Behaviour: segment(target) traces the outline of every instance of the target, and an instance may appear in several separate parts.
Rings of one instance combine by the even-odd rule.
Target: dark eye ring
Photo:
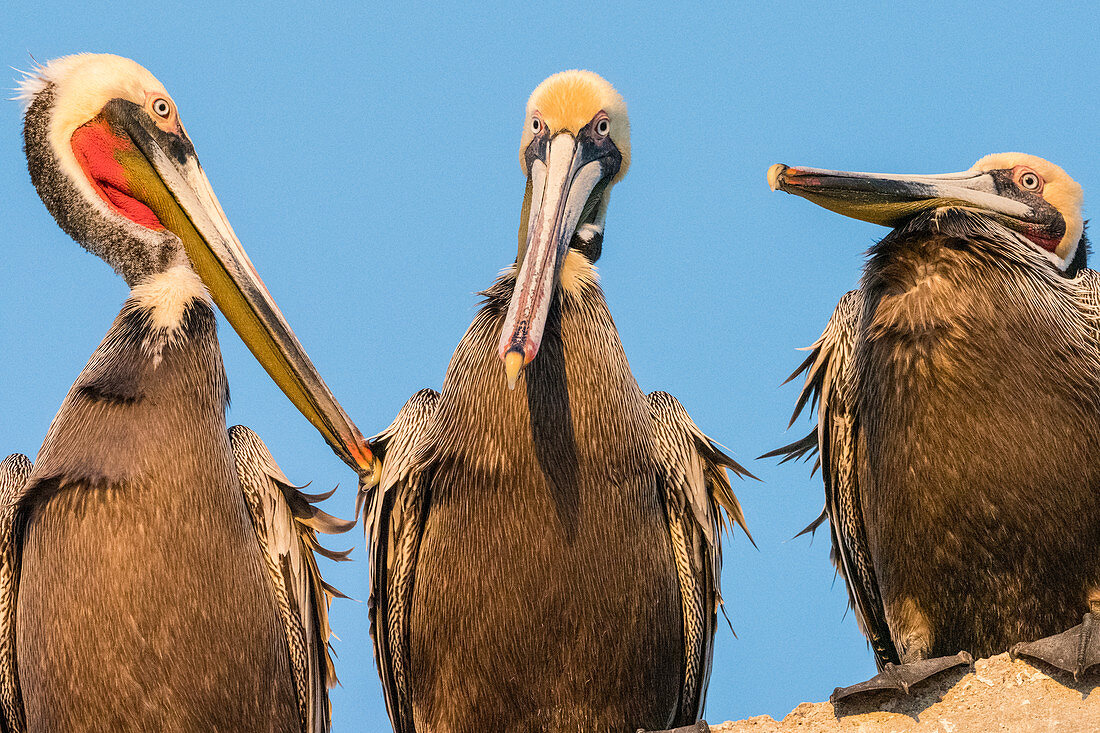
[[[163,118],[166,119],[171,115],[171,105],[165,98],[158,98],[153,101],[151,107],[154,113]]]
[[[610,122],[608,118],[604,117],[597,122],[595,128],[596,133],[602,137],[610,133]]]
[[[542,124],[541,120],[537,117],[532,117],[531,124],[531,129],[532,133],[536,135],[540,133],[542,128]]]
[[[1020,185],[1025,189],[1033,191],[1037,190],[1041,187],[1042,181],[1038,174],[1031,171],[1025,171],[1020,176],[1018,180]]]

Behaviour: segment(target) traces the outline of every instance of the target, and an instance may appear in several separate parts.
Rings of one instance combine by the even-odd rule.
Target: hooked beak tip
[[[504,359],[505,371],[509,389],[514,391],[520,373],[525,365],[525,358],[524,354],[517,351],[510,351],[505,354]]]
[[[378,485],[380,481],[382,470],[382,463],[380,459],[372,453],[369,453],[369,469],[363,472],[360,476],[360,490],[367,488],[372,488]]]
[[[772,191],[779,190],[782,182],[782,175],[788,170],[788,166],[784,164],[778,163],[771,166],[767,172],[767,177],[768,183]]]

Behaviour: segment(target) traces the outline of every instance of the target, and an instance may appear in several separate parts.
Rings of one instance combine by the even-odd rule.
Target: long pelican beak
[[[825,208],[852,218],[892,227],[923,211],[944,207],[958,207],[998,214],[1018,220],[1025,220],[1032,216],[1033,210],[1022,202],[1000,195],[993,177],[988,172],[970,171],[939,175],[889,175],[791,167],[777,163],[768,170],[768,180],[771,188],[803,197]]]
[[[582,139],[580,143],[570,132],[560,132],[548,141],[530,163],[530,195],[527,231],[515,287],[498,345],[498,354],[504,363],[509,388],[514,389],[520,372],[537,354],[565,255],[583,214],[594,210],[588,204],[594,192],[605,187],[618,168],[620,158]]]
[[[260,278],[229,223],[203,171],[186,133],[170,135],[157,128],[137,106],[117,99],[104,108],[109,117],[125,129],[148,164],[128,159],[127,174],[133,187],[162,223],[181,239],[189,259],[221,311],[272,379],[324,438],[335,453],[367,482],[378,479],[378,463],[360,432],[329,390]]]

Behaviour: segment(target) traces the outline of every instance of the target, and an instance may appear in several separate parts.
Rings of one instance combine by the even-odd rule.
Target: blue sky
[[[383,429],[410,395],[424,386],[439,388],[451,353],[475,313],[477,292],[513,259],[524,183],[516,157],[527,95],[545,76],[566,68],[591,68],[614,83],[627,100],[633,128],[633,167],[612,197],[600,270],[611,309],[639,384],[676,394],[699,424],[765,480],[735,485],[760,550],[738,535],[725,544],[724,597],[738,638],[719,630],[707,715],[712,722],[765,713],[780,717],[801,701],[824,699],[835,686],[865,679],[875,668],[828,561],[828,535],[789,541],[822,507],[822,485],[805,467],[750,460],[805,433],[808,422],[784,432],[797,389],[779,386],[821,330],[839,296],[857,284],[864,250],[885,231],[768,190],[764,172],[774,161],[843,169],[930,173],[963,170],[986,153],[1019,150],[1052,159],[1085,187],[1087,217],[1100,170],[1096,13],[1037,4],[889,3],[869,9],[856,4],[764,3],[622,7],[606,3],[350,8],[283,3],[255,9],[188,2],[177,14],[146,4],[9,3],[0,12],[0,66],[18,68],[77,51],[113,52],[134,58],[153,72],[172,94],[216,192],[254,263],[334,392],[365,434]],[[53,414],[127,295],[122,281],[60,231],[37,198],[24,168],[19,103],[0,103],[0,344],[0,453],[36,453]],[[224,321],[220,333],[234,401],[228,420],[249,425],[263,437],[289,477],[319,490],[341,486],[326,508],[342,517],[353,514],[355,480],[275,387]],[[342,686],[333,693],[335,731],[385,730],[385,715],[367,636],[365,603],[340,601],[332,609]],[[350,595],[365,600],[367,567],[358,530],[334,542],[357,545],[353,563],[322,565],[327,578]],[[13,87],[18,74],[0,72],[0,86]]]

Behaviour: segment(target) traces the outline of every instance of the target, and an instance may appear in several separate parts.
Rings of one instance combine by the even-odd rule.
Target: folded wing
[[[423,464],[425,438],[440,395],[433,390],[423,389],[410,398],[389,427],[370,441],[373,451],[382,461],[382,472],[379,484],[362,495],[359,500],[366,510],[365,527],[370,553],[370,597],[368,605],[374,650],[387,708],[395,733],[412,733],[414,726],[410,704],[408,627],[409,607],[430,480],[430,467]]]
[[[851,606],[855,610],[860,627],[872,646],[880,669],[887,663],[899,663],[898,654],[890,635],[877,580],[870,556],[862,510],[859,466],[864,459],[859,425],[855,409],[857,393],[853,355],[863,306],[862,294],[852,290],[841,299],[821,336],[810,349],[810,354],[787,381],[805,373],[805,381],[791,420],[792,424],[807,405],[818,410],[816,429],[805,438],[766,455],[783,456],[785,461],[817,453],[825,489],[825,508],[823,513],[807,530],[815,529],[825,518],[829,518],[833,561],[846,583]]]
[[[332,494],[307,495],[287,479],[260,438],[246,426],[234,426],[229,432],[239,480],[266,563],[287,641],[303,732],[322,733],[329,730],[331,714],[328,690],[337,682],[328,641],[331,636],[328,615],[331,599],[343,595],[322,579],[317,563],[315,552],[338,561],[346,559],[347,552],[332,552],[319,545],[317,533],[335,534],[347,531],[355,522],[337,519],[313,505]]]
[[[727,468],[740,476],[752,476],[699,429],[676,398],[665,392],[653,392],[647,398],[656,429],[656,454],[660,487],[664,493],[669,514],[669,527],[681,590],[685,653],[683,683],[676,725],[685,725],[696,721],[701,714],[709,678],[718,608],[721,603],[720,585],[721,563],[720,529],[729,521],[735,522],[748,534],[742,510],[730,484]]]

